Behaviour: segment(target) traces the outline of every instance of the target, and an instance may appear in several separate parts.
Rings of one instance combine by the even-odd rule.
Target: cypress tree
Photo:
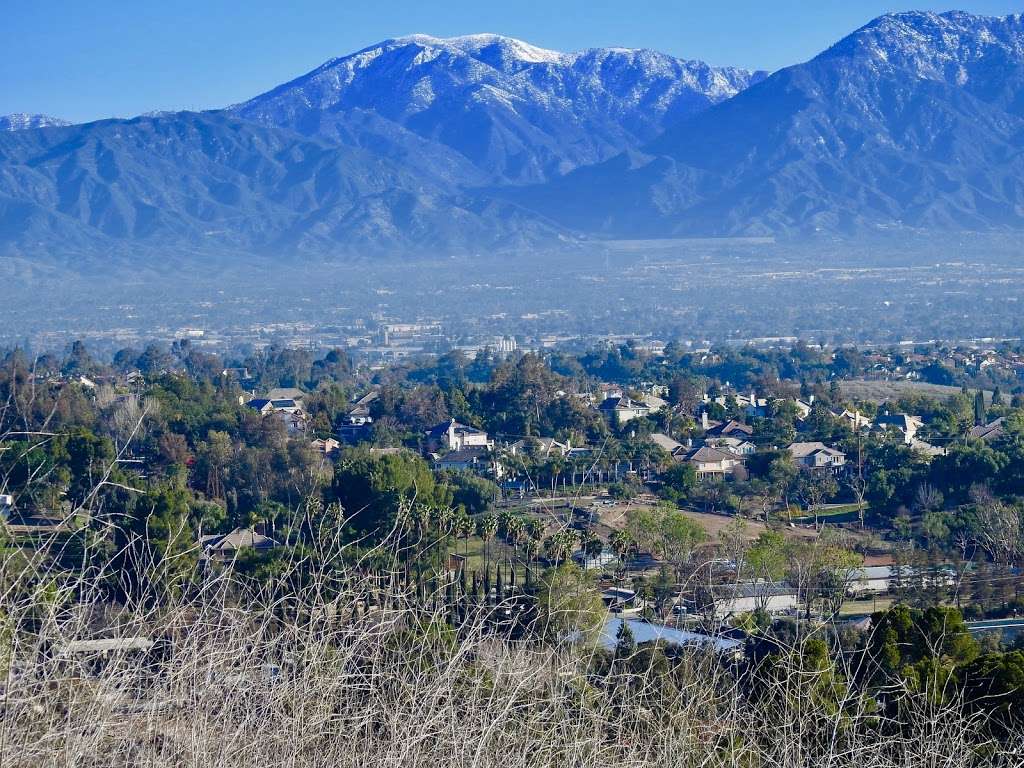
[[[622,619],[616,635],[615,658],[630,658],[636,650],[636,643],[634,635],[629,625],[625,619]]]
[[[976,393],[974,401],[974,416],[976,425],[981,425],[985,423],[986,419],[986,411],[983,392],[979,389]]]

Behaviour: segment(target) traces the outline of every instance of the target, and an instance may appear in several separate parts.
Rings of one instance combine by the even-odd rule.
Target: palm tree
[[[617,530],[610,535],[609,542],[610,545],[624,567],[626,555],[634,548],[634,541],[631,535],[625,530]]]
[[[517,547],[525,533],[525,525],[523,519],[517,516],[510,516],[505,525],[505,538],[514,548]]]
[[[455,518],[453,526],[456,537],[461,537],[464,541],[464,555],[468,561],[468,542],[471,535],[475,532],[476,528],[474,521],[464,511]]]
[[[604,550],[604,543],[600,537],[593,531],[587,531],[582,537],[581,543],[585,560],[585,567],[590,560],[599,558]]]
[[[492,514],[487,514],[477,520],[477,533],[483,539],[485,548],[485,568],[489,568],[490,558],[490,542],[494,537],[498,530],[499,524],[498,518]]]
[[[545,548],[550,558],[554,560],[556,567],[566,560],[571,554],[575,545],[576,536],[572,531],[566,530],[560,530],[548,537],[545,541]]]
[[[455,515],[455,511],[450,507],[444,506],[433,510],[431,516],[436,527],[436,539],[434,543],[439,544],[447,539],[454,531]],[[447,554],[447,545],[445,545],[445,554]]]
[[[534,518],[529,518],[524,522],[525,532],[528,540],[533,542],[536,546],[531,548],[537,551],[540,547],[540,543],[543,541],[545,532],[545,525],[540,519]]]

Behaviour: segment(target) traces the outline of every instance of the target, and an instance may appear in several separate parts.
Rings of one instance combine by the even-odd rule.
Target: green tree
[[[451,499],[450,489],[436,485],[433,473],[421,458],[408,452],[379,455],[372,455],[366,451],[357,449],[344,456],[335,469],[330,493],[342,506],[349,519],[349,526],[353,532],[383,535],[392,529],[401,510],[416,505],[429,509],[450,505]]]
[[[545,571],[541,576],[537,599],[539,615],[538,634],[551,640],[563,639],[571,633],[578,632],[584,638],[591,641],[595,639],[603,627],[607,612],[599,594],[585,572],[570,561]]]

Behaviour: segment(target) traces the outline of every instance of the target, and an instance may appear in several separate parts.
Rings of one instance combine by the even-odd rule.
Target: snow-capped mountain
[[[416,147],[403,153],[422,161],[433,152],[436,167],[453,166],[488,183],[540,181],[606,158],[656,137],[665,127],[726,99],[763,78],[764,74],[682,60],[650,50],[596,49],[567,53],[542,49],[513,38],[485,34],[443,39],[422,35],[392,39],[330,61],[310,73],[230,109],[235,115],[269,125],[288,127],[303,134],[367,146],[379,144],[400,152],[402,143]]]
[[[962,12],[936,13],[910,12],[882,16],[847,37],[817,57],[818,61],[838,60],[857,61],[860,66],[879,74],[909,76],[973,90],[986,87],[1005,76],[1005,66],[1019,64],[1024,58],[1024,16],[982,17]]]
[[[880,17],[805,64],[784,69],[733,98],[671,128],[637,152],[580,170],[550,185],[525,191],[521,197],[568,224],[585,230],[644,237],[689,234],[781,234],[818,231],[845,232],[912,227],[951,230],[1024,227],[1024,17],[989,18],[964,14],[905,13]]]
[[[880,17],[809,61],[766,76],[683,61],[646,50],[598,49],[563,54],[492,34],[446,39],[416,36],[391,40],[329,62],[311,73],[235,107],[206,114],[181,113],[70,126],[0,131],[0,254],[128,253],[185,249],[237,254],[476,253],[571,241],[577,236],[647,238],[701,235],[843,233],[912,228],[936,231],[1024,229],[1024,19],[908,12]]]
[[[13,113],[8,115],[0,115],[0,131],[14,131],[39,128],[56,127],[66,126],[72,124],[67,121],[57,118],[40,114]]]

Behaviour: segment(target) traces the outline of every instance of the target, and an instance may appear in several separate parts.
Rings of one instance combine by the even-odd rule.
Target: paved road
[[[1015,634],[1024,632],[1024,617],[1019,618],[1014,618],[994,619],[982,621],[968,622],[967,625],[970,632],[978,633],[992,631],[1000,631],[1011,634]]]

